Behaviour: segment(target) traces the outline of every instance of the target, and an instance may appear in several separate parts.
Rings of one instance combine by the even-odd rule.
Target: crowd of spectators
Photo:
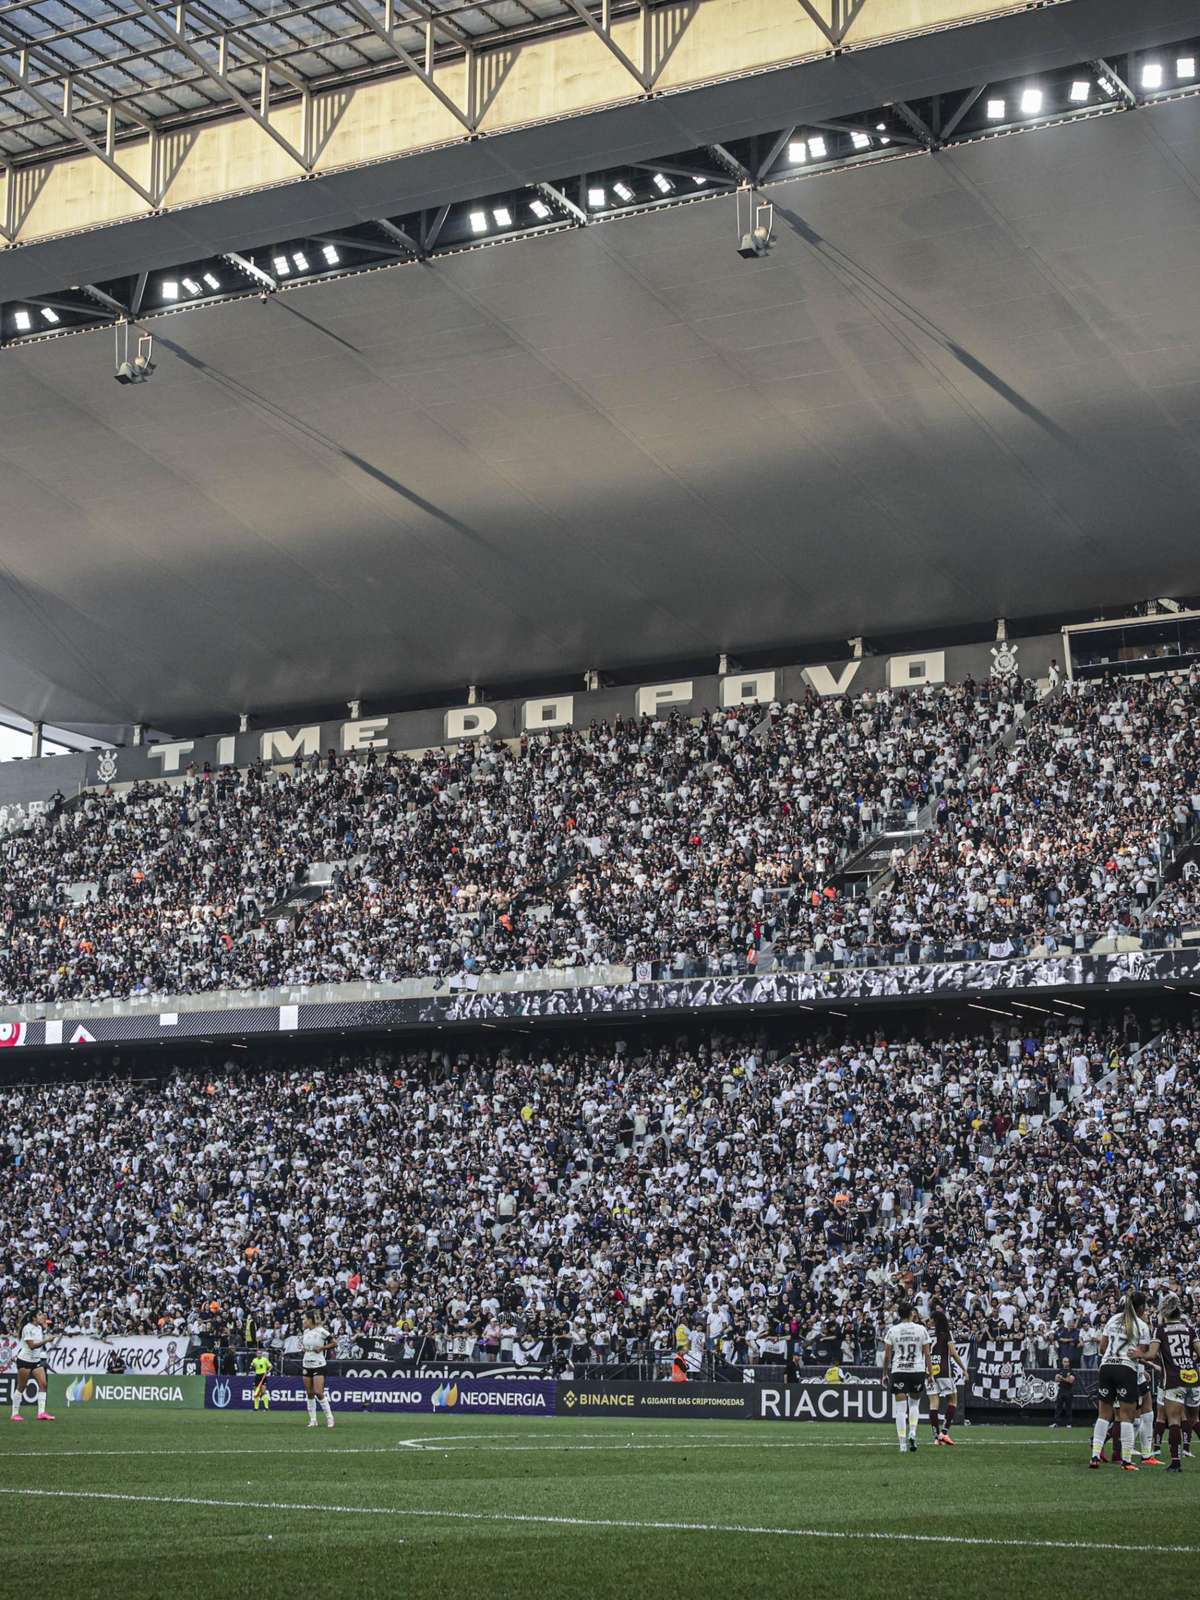
[[[92,795],[0,846],[0,997],[12,1001],[55,1000],[617,962],[636,964],[687,952],[690,959],[745,957],[763,945],[779,899],[828,886],[841,863],[892,819],[913,816],[1032,699],[1028,685],[987,682],[794,703],[769,709],[751,705],[698,717],[618,721],[506,743],[473,741],[418,757],[314,758],[291,767],[193,773],[180,783],[141,784],[117,795]],[[317,866],[327,868],[325,892],[300,915],[288,906]]]
[[[431,977],[438,981],[491,972],[620,964],[655,976],[1052,953],[1109,939],[1170,941],[1191,900],[1155,901],[1174,851],[1190,834],[1197,809],[1200,685],[1194,676],[1066,684],[1041,701],[1033,684],[1013,679],[734,708],[693,718],[633,719],[505,742],[473,741],[415,756],[315,757],[282,767],[201,772],[112,794],[90,794],[0,842],[0,1002],[23,1003]],[[884,831],[923,826],[911,848],[898,838],[890,866],[870,893],[852,895],[840,870]]]
[[[51,1083],[8,1090],[0,1146],[0,1327],[12,1331],[37,1303],[57,1328],[199,1336],[219,1325],[283,1355],[305,1308],[316,1307],[348,1356],[363,1334],[446,1356],[565,1361],[652,1360],[682,1345],[736,1364],[781,1359],[792,1345],[870,1359],[899,1293],[946,1302],[964,1338],[1022,1337],[1038,1352],[1068,1340],[1081,1355],[1120,1283],[1195,1285],[1200,1275],[1200,1033],[1178,1028],[1139,1048],[1129,1019],[1097,1030],[1048,1019],[1045,1028],[915,1042],[748,1037],[560,1041],[485,1054],[404,1054],[345,1042],[322,1069],[182,1071],[166,1080]]]

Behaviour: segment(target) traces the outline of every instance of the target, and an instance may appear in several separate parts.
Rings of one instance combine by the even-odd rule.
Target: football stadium
[[[1196,1593],[1200,1519],[1200,2],[1157,0],[0,0],[0,1425],[0,1595],[206,1600],[228,1597],[929,1597]]]

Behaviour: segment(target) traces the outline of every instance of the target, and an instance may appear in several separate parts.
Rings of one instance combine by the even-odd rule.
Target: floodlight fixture
[[[852,145],[857,150],[864,150],[870,148],[871,142],[869,135],[856,131],[851,134]]]
[[[325,263],[330,266],[334,266],[340,263],[341,257],[335,245],[327,244],[322,247],[322,253]]]
[[[1176,77],[1181,80],[1193,79],[1196,75],[1196,56],[1180,56],[1175,63]]]
[[[1020,110],[1023,115],[1030,116],[1039,114],[1043,108],[1044,96],[1042,90],[1035,88],[1027,88],[1022,92],[1020,100]]]
[[[1077,80],[1072,83],[1070,90],[1070,99],[1073,103],[1080,104],[1085,103],[1090,99],[1091,85],[1088,80]]]
[[[627,203],[633,200],[634,196],[634,192],[627,184],[622,181],[618,181],[613,184],[613,191],[620,200]]]
[[[198,296],[201,292],[201,286],[199,282],[189,276],[182,279],[182,286],[190,296]]]
[[[1155,62],[1148,62],[1142,65],[1141,74],[1141,84],[1143,88],[1154,90],[1162,86],[1164,74],[1161,63]]]
[[[203,280],[209,289],[215,292],[221,288],[220,283],[213,273],[207,271],[203,276]]]
[[[308,259],[303,252],[293,252],[293,261],[298,272],[307,273],[310,269]]]
[[[551,215],[551,210],[544,200],[539,199],[535,199],[530,202],[530,209],[536,219],[540,220],[544,220]]]
[[[506,207],[498,207],[493,209],[493,216],[495,223],[498,227],[510,227],[512,224],[512,216],[510,210]]]
[[[291,271],[291,264],[286,256],[280,255],[273,258],[273,268],[277,277],[289,275]]]
[[[49,307],[43,307],[41,313],[44,320],[51,325],[57,325],[61,320],[57,312],[53,309]]]
[[[587,192],[588,205],[593,209],[599,209],[604,207],[606,203],[606,190],[602,187],[590,187]]]
[[[827,154],[827,147],[825,139],[821,136],[816,136],[808,141],[809,153],[814,160],[824,159]]]
[[[14,314],[14,321],[15,325],[19,331],[25,332],[30,330],[32,326],[32,320],[31,315],[28,311],[22,310],[17,310]]]
[[[162,283],[161,290],[161,295],[164,300],[174,301],[179,298],[179,285],[177,281],[173,280],[167,280]]]
[[[1002,121],[1006,115],[1006,101],[1002,98],[989,98],[986,103],[986,115],[989,121]]]
[[[485,212],[481,210],[476,210],[469,213],[468,221],[472,232],[477,235],[485,234],[488,230],[488,220]]]
[[[654,175],[653,182],[656,188],[664,195],[672,192],[673,186],[667,176],[661,172]]]
[[[789,163],[795,165],[803,164],[808,158],[808,148],[806,142],[802,140],[795,140],[788,143],[787,151]]]

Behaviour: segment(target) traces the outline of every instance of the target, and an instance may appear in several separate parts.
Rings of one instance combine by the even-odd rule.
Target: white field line
[[[1069,1540],[1044,1540],[734,1524],[577,1517],[532,1514],[243,1500],[79,1490],[0,1488],[0,1494],[29,1498],[60,1499],[230,1509],[394,1517],[413,1520],[439,1520],[577,1528],[704,1533],[861,1542],[886,1542],[1032,1550],[1050,1549],[1195,1556],[1200,1553],[1200,1545],[1168,1545]]]
[[[757,1450],[836,1450],[855,1449],[896,1450],[895,1438],[845,1441],[763,1439],[742,1441],[693,1435],[670,1444],[617,1441],[583,1444],[547,1441],[526,1444],[482,1443],[479,1436],[427,1436],[396,1441],[386,1446],[322,1446],[316,1441],[304,1446],[274,1445],[236,1447],[93,1449],[41,1449],[0,1451],[0,1459],[38,1460],[68,1458],[120,1458],[190,1456],[269,1456],[388,1455],[404,1449],[427,1453],[547,1453],[647,1451],[671,1451],[687,1448]],[[971,1446],[1027,1448],[1053,1445],[1059,1441],[974,1439]]]

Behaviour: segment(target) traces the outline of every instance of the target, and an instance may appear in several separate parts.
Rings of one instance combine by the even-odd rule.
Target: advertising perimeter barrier
[[[542,1417],[645,1417],[773,1422],[891,1423],[891,1396],[877,1369],[801,1369],[796,1383],[764,1381],[761,1366],[754,1380],[740,1383],[587,1381],[533,1377],[478,1377],[463,1373],[435,1376],[396,1372],[386,1376],[326,1373],[326,1391],[335,1410],[351,1412]],[[251,1410],[255,1379],[250,1376],[77,1375],[50,1373],[50,1406],[61,1412],[83,1407],[96,1411],[114,1406],[163,1409]],[[1056,1376],[1050,1369],[1023,1370],[1016,1364],[1002,1372],[983,1365],[960,1398],[960,1413],[975,1420],[1047,1422],[1055,1404]],[[300,1411],[306,1406],[303,1384],[298,1376],[276,1372],[267,1379],[271,1408]],[[1079,1370],[1074,1398],[1082,1416],[1090,1414],[1095,1398],[1095,1371]],[[14,1374],[0,1374],[0,1407],[11,1404]],[[36,1387],[29,1384],[25,1399],[36,1400]]]

